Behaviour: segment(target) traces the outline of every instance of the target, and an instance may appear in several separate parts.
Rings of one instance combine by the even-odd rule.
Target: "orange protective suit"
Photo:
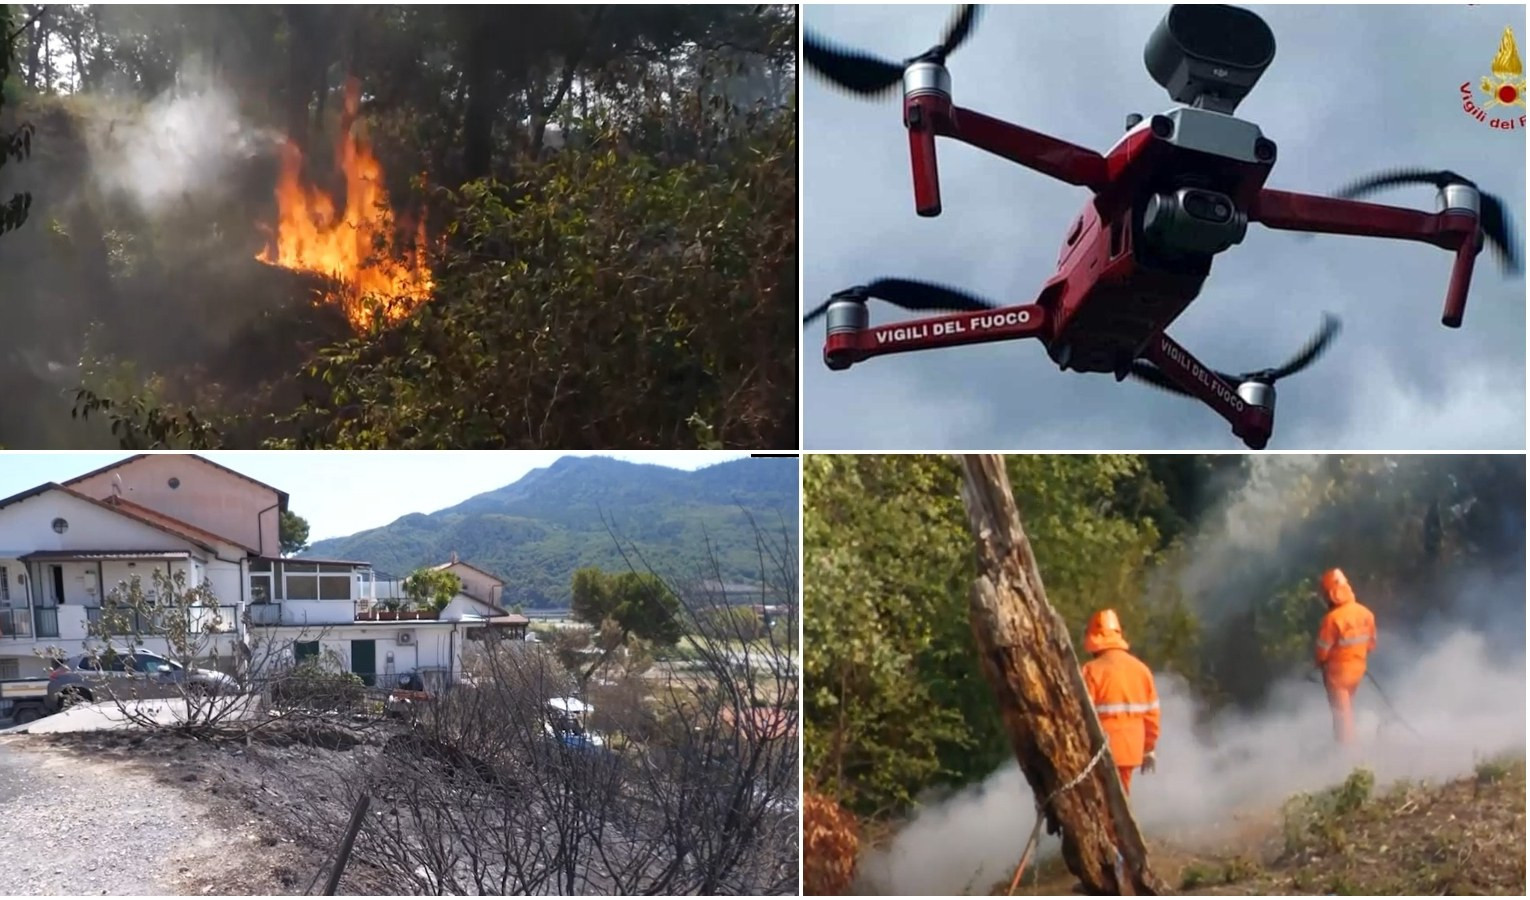
[[[1354,740],[1353,697],[1366,672],[1367,655],[1376,647],[1376,627],[1373,613],[1357,601],[1348,580],[1340,569],[1331,569],[1322,576],[1322,585],[1329,598],[1330,609],[1321,622],[1315,644],[1315,662],[1322,670],[1331,710],[1336,738],[1340,743],[1350,743]]]
[[[1124,787],[1129,793],[1132,770],[1143,765],[1145,758],[1154,752],[1160,729],[1160,704],[1152,674],[1146,665],[1131,655],[1117,616],[1113,610],[1102,610],[1092,617],[1085,635],[1084,648],[1095,657],[1083,665],[1082,674],[1093,704],[1107,738]]]

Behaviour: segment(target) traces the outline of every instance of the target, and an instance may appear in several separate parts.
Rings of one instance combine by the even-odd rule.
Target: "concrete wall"
[[[50,491],[0,509],[0,557],[14,557],[37,551],[96,550],[188,550],[202,556],[202,551],[183,540],[151,526],[143,524],[60,491]],[[56,533],[51,524],[56,517],[68,522],[68,529],[62,534]]]
[[[116,479],[120,477],[122,497],[258,551],[262,556],[279,556],[279,513],[275,508],[279,499],[277,493],[189,455],[152,455],[125,464],[69,486],[75,490],[99,499],[111,497]],[[173,489],[169,483],[173,477],[179,485]]]
[[[498,605],[501,598],[502,588],[499,582],[487,575],[460,563],[449,565],[446,570],[458,576],[461,581],[463,592],[477,599]]]
[[[355,625],[325,628],[310,634],[298,634],[296,630],[282,629],[276,639],[288,645],[281,654],[283,658],[292,659],[290,644],[298,640],[319,640],[322,655],[327,658],[332,655],[348,672],[353,668],[353,641],[370,640],[375,642],[375,674],[383,676],[400,675],[420,669],[448,668],[460,674],[461,633],[456,634],[454,659],[452,627],[421,621],[422,627]],[[410,644],[400,644],[397,638],[400,631],[412,632],[414,639]]]

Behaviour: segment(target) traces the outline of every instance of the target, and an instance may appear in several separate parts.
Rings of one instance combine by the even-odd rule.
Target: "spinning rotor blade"
[[[806,63],[830,81],[850,92],[868,96],[884,94],[900,82],[905,67],[856,51],[838,49],[806,32],[803,43],[803,57]]]
[[[880,299],[902,309],[915,312],[976,312],[1000,308],[998,304],[962,291],[940,285],[906,279],[884,278],[837,293],[803,318],[804,324],[809,324],[824,314],[834,301],[844,299]]]
[[[1270,383],[1297,373],[1312,364],[1327,348],[1340,330],[1339,318],[1328,313],[1324,313],[1322,323],[1318,331],[1299,352],[1281,366],[1273,369],[1243,374],[1239,380],[1247,380],[1252,378],[1267,379]]]
[[[968,4],[961,7],[948,24],[941,42],[924,53],[897,64],[857,50],[840,48],[805,30],[803,44],[803,57],[807,64],[828,80],[850,92],[866,96],[876,96],[889,91],[901,81],[905,68],[912,62],[926,60],[940,63],[970,36],[977,16],[977,6]]]
[[[1246,381],[1253,380],[1272,385],[1281,379],[1297,373],[1311,365],[1329,346],[1340,330],[1338,317],[1325,313],[1319,330],[1298,353],[1280,367],[1233,375],[1219,371],[1213,372],[1222,380],[1236,386]],[[1139,359],[1133,362],[1128,374],[1146,383],[1164,390],[1184,396],[1195,396],[1175,382],[1164,372],[1149,361]]]
[[[1513,238],[1511,221],[1505,206],[1498,197],[1480,189],[1474,182],[1452,171],[1440,170],[1405,169],[1381,173],[1355,182],[1338,191],[1334,196],[1352,199],[1383,188],[1414,184],[1431,185],[1439,191],[1452,184],[1464,185],[1478,189],[1480,206],[1479,226],[1488,244],[1499,258],[1508,272],[1517,273],[1520,267],[1516,242]]]

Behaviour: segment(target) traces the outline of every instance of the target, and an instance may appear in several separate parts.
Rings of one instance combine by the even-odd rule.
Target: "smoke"
[[[1445,636],[1428,649],[1410,643],[1379,647],[1378,651],[1410,661],[1382,685],[1396,717],[1369,680],[1356,696],[1357,747],[1347,752],[1337,748],[1322,686],[1294,679],[1277,685],[1270,703],[1257,714],[1229,713],[1197,728],[1197,706],[1182,682],[1159,675],[1163,728],[1156,772],[1134,776],[1131,802],[1146,839],[1215,845],[1244,817],[1265,817],[1293,794],[1333,786],[1359,764],[1373,769],[1380,785],[1401,778],[1445,779],[1468,772],[1479,758],[1525,747],[1526,699],[1523,646],[1513,658],[1492,653],[1483,635],[1463,630]],[[926,807],[888,844],[861,859],[857,893],[946,895],[971,891],[981,894],[1010,877],[1035,820],[1034,798],[1018,767],[1010,761],[983,782]],[[1045,838],[1041,853],[1056,853],[1057,840]],[[1518,603],[1522,593],[1503,597]]]
[[[242,118],[236,96],[219,78],[193,59],[182,66],[174,85],[151,100],[87,120],[85,136],[96,184],[108,193],[127,197],[144,213],[153,217],[174,203],[224,193],[233,182],[238,167],[257,157],[273,153],[281,140],[279,132],[253,127]]]
[[[1231,491],[1220,507],[1207,514],[1192,541],[1187,564],[1177,570],[1164,570],[1172,575],[1205,624],[1213,627],[1239,610],[1240,605],[1217,588],[1225,587],[1228,573],[1244,570],[1251,560],[1266,560],[1303,521],[1300,506],[1304,493],[1296,489],[1301,482],[1317,472],[1323,458],[1315,455],[1254,456],[1247,460],[1246,475],[1242,485]]]

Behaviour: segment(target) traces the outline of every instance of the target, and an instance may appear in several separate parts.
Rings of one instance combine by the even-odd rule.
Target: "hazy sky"
[[[749,455],[736,452],[684,451],[645,451],[600,453],[453,451],[214,451],[198,454],[290,494],[291,509],[309,521],[311,541],[340,536],[383,525],[412,512],[428,513],[450,507],[472,496],[513,483],[533,469],[547,466],[563,456],[601,456],[690,470]],[[50,453],[14,451],[0,454],[0,499],[43,483],[64,481],[125,458],[132,454],[88,452]]]
[[[1300,348],[1328,310],[1342,317],[1344,329],[1328,354],[1307,371],[1281,382],[1271,449],[1523,449],[1525,441],[1525,282],[1505,275],[1490,251],[1479,255],[1463,329],[1446,330],[1439,321],[1453,255],[1422,243],[1339,236],[1305,237],[1252,224],[1243,242],[1218,258],[1199,298],[1169,332],[1210,367],[1236,372],[1276,365]],[[1487,77],[1506,25],[1525,54],[1524,6],[1252,6],[1276,34],[1276,59],[1238,110],[1281,148],[1268,187],[1321,195],[1374,171],[1401,166],[1456,170],[1507,201],[1523,253],[1525,133],[1495,131],[1462,112],[1458,87]],[[837,290],[884,275],[946,282],[1008,304],[1030,302],[1054,268],[1060,239],[1090,194],[946,138],[938,143],[944,213],[930,220],[914,214],[908,146],[896,96],[876,101],[850,98],[810,72],[803,83],[804,310]],[[822,321],[804,330],[804,440],[806,449],[1092,450],[1099,449],[1245,449],[1212,409],[1135,382],[1116,384],[1111,376],[1060,372],[1034,340],[927,351],[872,359],[846,372],[831,372],[821,363]],[[1128,112],[1152,115],[1175,106],[1143,67],[1143,45],[1167,6],[987,6],[972,38],[949,59],[955,103],[1103,152],[1120,137]],[[804,24],[819,35],[897,60],[935,43],[952,7],[806,6]],[[1434,189],[1410,186],[1367,199],[1434,211]],[[873,300],[873,325],[911,316]]]

